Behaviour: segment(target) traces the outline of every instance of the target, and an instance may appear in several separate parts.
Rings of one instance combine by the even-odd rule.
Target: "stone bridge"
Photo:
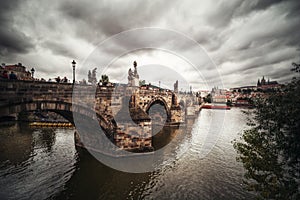
[[[151,148],[152,145],[151,140],[151,118],[151,108],[155,105],[162,107],[166,117],[160,117],[170,125],[177,125],[182,122],[184,114],[177,101],[177,95],[169,90],[160,89],[149,87],[127,87],[127,85],[96,86],[88,85],[75,85],[64,83],[60,83],[11,80],[0,80],[0,118],[7,116],[13,115],[17,116],[20,112],[27,112],[39,110],[45,110],[58,113],[76,126],[74,116],[81,116],[88,119],[96,120],[107,136],[115,144],[120,148],[124,149]],[[154,113],[154,116],[159,116],[159,113]]]

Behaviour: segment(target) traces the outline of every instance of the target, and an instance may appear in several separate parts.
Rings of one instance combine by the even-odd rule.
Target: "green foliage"
[[[252,94],[250,93],[254,90],[250,89],[243,89],[241,90],[242,94]]]
[[[211,94],[209,94],[205,97],[203,98],[205,99],[203,99],[205,103],[212,103],[212,98]]]
[[[273,93],[266,99],[259,99],[254,102],[256,109],[249,113],[249,121],[250,129],[244,131],[239,141],[234,141],[234,147],[238,153],[238,161],[242,162],[246,170],[245,177],[245,184],[248,190],[257,192],[262,199],[300,199],[300,171],[299,173],[300,165],[300,80],[294,79],[291,83],[284,87],[282,92]]]
[[[293,71],[300,73],[300,64],[294,63],[292,63],[293,68],[290,70]]]
[[[102,85],[106,86],[109,82],[109,77],[105,74],[101,76],[100,83],[102,83]]]
[[[139,82],[139,86],[145,85],[146,83],[146,81],[144,80],[140,80]]]
[[[227,100],[226,105],[228,106],[232,106],[232,101],[231,100]]]

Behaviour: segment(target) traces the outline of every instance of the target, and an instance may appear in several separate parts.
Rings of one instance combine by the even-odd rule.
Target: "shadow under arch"
[[[161,97],[156,97],[154,98],[150,101],[146,107],[146,109],[145,109],[147,114],[149,115],[149,111],[152,106],[156,104],[162,105],[164,108],[166,112],[167,116],[167,122],[170,122],[171,120],[171,113],[170,109],[167,105],[166,101]]]
[[[116,122],[112,119],[108,119],[100,113],[99,113],[94,110],[80,105],[76,105],[68,102],[56,101],[49,101],[44,100],[40,101],[15,102],[15,103],[0,107],[0,117],[3,117],[21,113],[22,112],[33,112],[38,110],[41,111],[48,111],[53,112],[58,114],[73,124],[76,129],[76,124],[74,121],[74,114],[79,117],[84,119],[90,121],[92,120],[96,122],[102,130],[103,130],[107,137],[112,137],[113,131],[117,126]]]

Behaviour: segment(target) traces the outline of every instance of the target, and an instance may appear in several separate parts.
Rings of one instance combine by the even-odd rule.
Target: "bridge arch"
[[[1,107],[0,110],[0,117],[8,115],[17,114],[21,112],[29,112],[39,110],[57,111],[71,111],[71,105],[68,103],[64,102],[44,101],[30,101],[26,102],[20,102],[8,103],[8,104]],[[72,120],[67,119],[70,121]]]
[[[42,111],[49,111],[54,112],[60,115],[66,119],[74,125],[73,112],[90,118],[96,120],[100,120],[100,126],[103,128],[112,128],[116,126],[116,124],[114,121],[110,121],[104,117],[104,116],[97,112],[95,115],[95,111],[89,108],[79,105],[75,105],[71,103],[67,102],[46,100],[41,101],[19,102],[14,103],[3,106],[0,107],[0,117],[7,116],[14,114],[17,114],[21,112],[30,112],[39,110]]]
[[[154,97],[147,105],[145,109],[146,113],[149,114],[149,111],[152,106],[156,104],[158,104],[162,105],[165,109],[167,116],[167,121],[170,121],[171,117],[171,112],[169,107],[167,103],[164,99],[164,98],[157,96],[158,97]]]

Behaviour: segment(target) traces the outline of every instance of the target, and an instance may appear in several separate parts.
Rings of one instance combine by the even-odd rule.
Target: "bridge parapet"
[[[71,103],[72,91],[72,84],[58,84],[45,82],[25,81],[6,81],[0,80],[0,106],[3,105],[20,103],[25,102],[29,102],[37,100],[48,100],[68,102]]]

